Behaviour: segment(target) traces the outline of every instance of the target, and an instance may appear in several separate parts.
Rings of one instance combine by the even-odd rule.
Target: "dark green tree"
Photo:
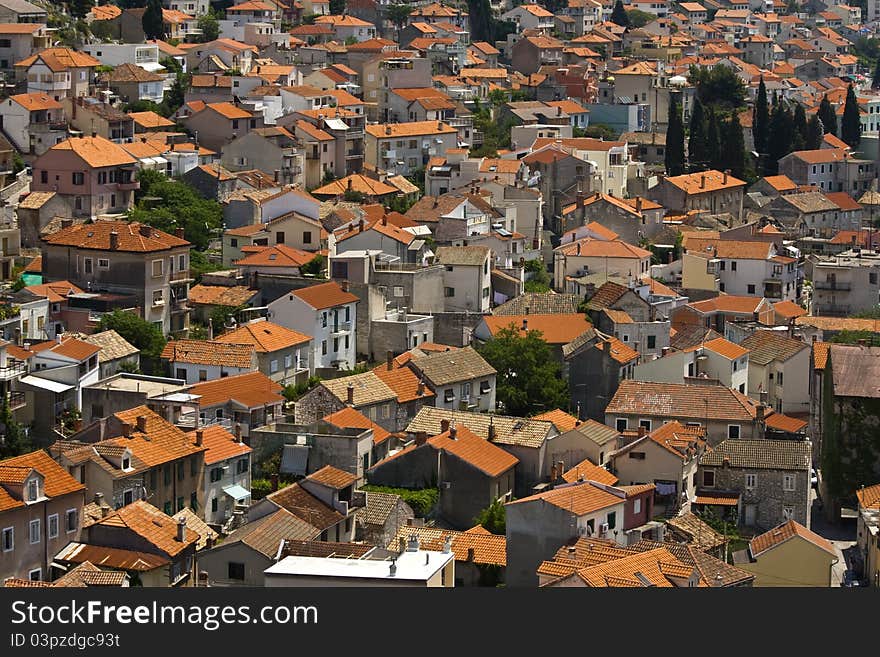
[[[519,328],[511,325],[498,331],[493,338],[478,348],[479,353],[497,372],[496,397],[506,415],[525,416],[557,408],[567,408],[569,404],[568,385],[561,375],[561,367],[540,331],[530,330],[524,336]]]
[[[681,175],[685,172],[684,129],[681,108],[674,95],[670,93],[669,112],[666,140],[665,159],[666,175],[671,176]]]
[[[745,142],[742,127],[737,113],[733,113],[728,121],[724,123],[722,134],[723,134],[723,143],[724,169],[729,170],[732,176],[740,179],[744,179],[746,170],[746,165]]]
[[[824,134],[821,122],[817,114],[813,114],[810,118],[807,125],[807,134],[805,142],[805,150],[816,150],[821,148]]]
[[[178,72],[165,97],[161,106],[161,114],[166,117],[170,117],[182,106],[185,101],[185,96],[190,84],[191,78],[191,74],[188,73]]]
[[[858,147],[861,139],[861,127],[859,109],[853,86],[850,84],[848,88],[844,108],[841,124],[841,139],[854,149]]]
[[[872,80],[872,89],[876,89],[880,88],[880,57],[878,57],[875,67]]]
[[[485,41],[490,43],[494,43],[494,26],[492,18],[492,10],[489,0],[468,0],[468,8],[472,41]]]
[[[506,518],[504,504],[501,500],[496,500],[491,504],[480,512],[474,520],[474,522],[493,534],[502,535],[506,535]]]
[[[162,4],[161,0],[147,0],[145,11],[142,20],[142,26],[146,39],[163,39],[165,34],[162,11]]]
[[[630,24],[628,15],[624,7],[622,0],[616,0],[615,4],[614,4],[610,18],[611,22],[624,27],[629,27]]]
[[[329,7],[331,15],[341,15],[345,14],[346,10],[346,0],[330,0],[330,7]]]
[[[784,101],[781,101],[774,107],[770,122],[768,141],[768,153],[765,163],[764,175],[776,175],[778,171],[778,160],[791,152],[792,132],[792,117]]]
[[[822,124],[824,133],[829,134],[837,135],[838,130],[837,119],[835,111],[827,97],[827,95],[823,95],[818,111],[818,117]]]
[[[805,150],[808,136],[808,129],[806,116],[804,108],[801,103],[795,102],[793,117],[792,152],[796,151]]]
[[[629,27],[638,28],[642,27],[656,20],[657,19],[656,15],[635,9],[626,11]]]
[[[201,31],[199,38],[199,42],[206,43],[212,42],[218,38],[220,33],[220,28],[218,19],[212,10],[199,17],[197,22],[197,26]]]
[[[707,131],[708,127],[706,114],[702,103],[699,98],[695,98],[691,115],[689,127],[688,155],[689,167],[691,172],[703,170],[709,161],[708,152]]]
[[[762,154],[766,152],[770,116],[766,86],[761,76],[754,110],[753,131],[754,143],[756,152]]]
[[[689,67],[689,80],[696,88],[697,94],[704,105],[718,107],[726,111],[744,106],[746,102],[746,92],[745,85],[732,68],[724,66],[716,66],[712,68],[694,66]]]
[[[137,313],[121,310],[117,310],[102,316],[98,331],[113,329],[128,342],[140,350],[141,367],[144,372],[150,374],[157,374],[162,372],[160,357],[166,343],[162,330],[152,323],[141,318]]]
[[[406,24],[413,10],[411,5],[407,4],[391,4],[384,7],[385,18],[393,24],[399,29],[402,29]]]
[[[3,399],[0,409],[0,431],[2,431],[2,436],[0,436],[0,460],[17,456],[31,452],[33,449],[29,438],[23,427],[13,419],[13,414],[6,399]]]
[[[68,5],[69,10],[72,17],[78,20],[84,19],[85,17],[95,5],[95,0],[69,0]]]
[[[707,153],[710,169],[723,169],[724,159],[722,144],[722,138],[720,122],[718,115],[714,110],[710,108],[708,113],[707,124]]]

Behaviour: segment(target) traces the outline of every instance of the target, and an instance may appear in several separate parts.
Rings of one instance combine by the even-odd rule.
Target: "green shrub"
[[[417,517],[428,517],[438,502],[439,496],[439,489],[435,488],[417,489],[410,489],[371,485],[366,485],[361,489],[371,492],[379,492],[399,495],[413,510]]]

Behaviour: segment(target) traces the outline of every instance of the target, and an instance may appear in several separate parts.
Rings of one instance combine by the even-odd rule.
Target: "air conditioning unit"
[[[578,532],[579,536],[586,537],[588,537],[592,535],[591,527],[587,526],[583,526],[578,528]]]
[[[441,482],[440,488],[443,489],[447,489],[447,490],[451,488],[451,482],[447,481],[443,481],[445,482]]]
[[[609,528],[609,526],[607,522],[605,523],[600,524],[599,528],[600,534],[604,535],[608,532]]]

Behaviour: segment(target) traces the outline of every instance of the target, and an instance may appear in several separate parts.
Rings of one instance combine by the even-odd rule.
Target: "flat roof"
[[[132,375],[123,373],[97,382],[86,387],[129,392],[142,393],[151,398],[181,391],[186,386],[186,382],[181,379]]]
[[[347,559],[293,556],[288,556],[264,571],[266,576],[303,576],[352,578],[375,580],[392,580],[427,581],[455,558],[454,551],[444,552],[420,550],[402,552],[394,563],[396,570],[391,574],[392,559],[379,560],[369,559]]]

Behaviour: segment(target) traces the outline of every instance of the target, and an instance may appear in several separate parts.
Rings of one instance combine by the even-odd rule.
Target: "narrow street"
[[[833,566],[831,587],[839,587],[843,580],[845,571],[852,566],[856,551],[856,522],[852,519],[845,519],[836,524],[827,523],[821,510],[820,502],[814,489],[812,493],[811,530],[830,541],[834,546],[838,554],[838,563]]]

